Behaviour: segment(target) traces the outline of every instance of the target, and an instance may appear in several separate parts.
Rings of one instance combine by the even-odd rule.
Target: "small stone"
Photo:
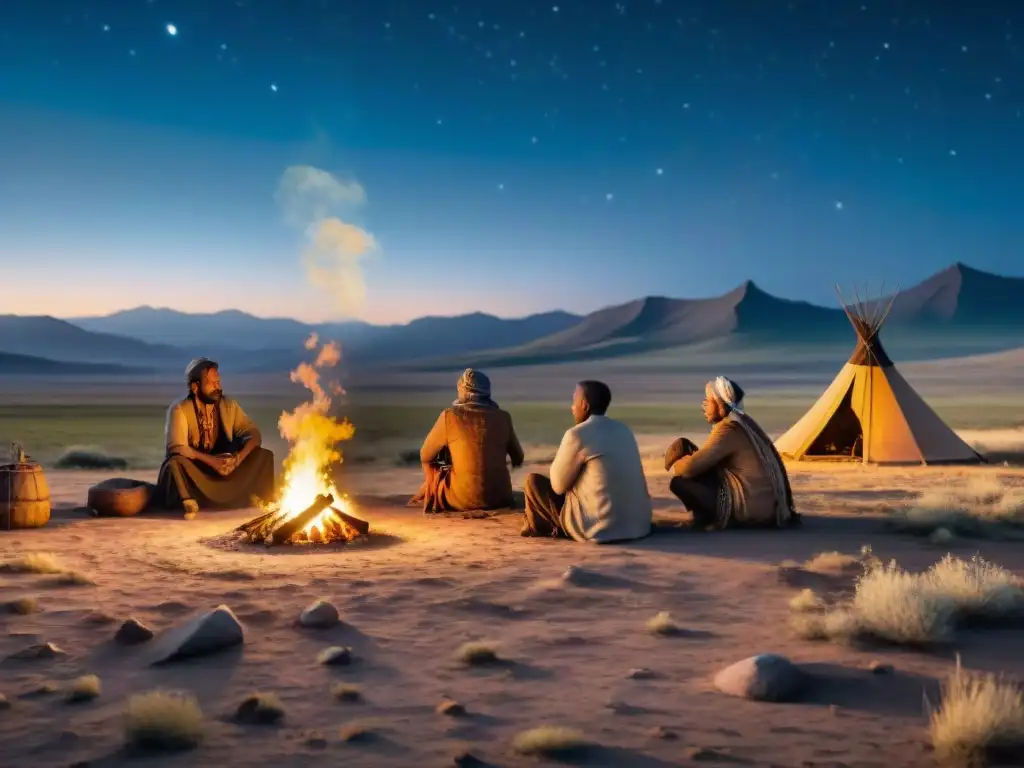
[[[300,625],[307,628],[324,629],[332,627],[338,623],[340,619],[339,613],[336,607],[332,604],[324,600],[318,600],[303,611],[299,618]]]
[[[662,726],[655,726],[649,733],[650,737],[663,740],[676,740],[679,738],[677,733]]]
[[[0,711],[9,709],[12,707],[11,702],[7,699],[5,695],[0,694]]]
[[[873,661],[869,664],[868,668],[874,675],[892,675],[895,671],[893,665],[884,663],[877,661]]]
[[[132,645],[144,643],[153,638],[154,634],[152,630],[134,617],[130,617],[121,626],[117,631],[114,638],[115,642],[122,645]]]
[[[687,751],[687,756],[691,761],[698,762],[729,762],[729,756],[722,752],[713,749],[696,747]]]
[[[629,678],[637,680],[648,680],[653,679],[657,676],[652,670],[645,668],[634,668],[629,671],[628,676]]]
[[[315,749],[325,749],[328,745],[327,739],[321,736],[309,736],[305,742],[308,747]]]
[[[453,764],[459,768],[482,768],[487,765],[485,762],[468,751],[462,751],[453,756]]]
[[[66,655],[66,652],[61,649],[53,643],[47,642],[45,643],[33,645],[14,653],[7,658],[22,660],[35,660],[50,659]]]
[[[190,620],[183,624],[173,628],[157,639],[156,657],[152,664],[160,664],[215,653],[242,644],[244,640],[244,628],[227,605],[221,605],[214,610]]]
[[[318,661],[321,665],[332,666],[347,666],[351,664],[352,660],[352,649],[348,647],[332,646],[318,654]]]
[[[235,720],[238,722],[259,725],[268,725],[277,723],[284,718],[284,711],[274,695],[254,694],[245,698],[238,706],[235,713]]]
[[[464,716],[466,713],[466,708],[459,702],[449,699],[442,699],[435,709],[438,714],[454,717]]]
[[[799,693],[805,681],[805,676],[802,670],[784,657],[774,654],[761,654],[738,662],[720,671],[714,678],[715,687],[720,691],[729,695],[760,701],[780,702],[793,700]]]

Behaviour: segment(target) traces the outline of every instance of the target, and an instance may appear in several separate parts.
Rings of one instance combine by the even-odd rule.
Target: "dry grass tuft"
[[[1024,754],[1024,699],[1018,686],[990,675],[980,676],[964,673],[958,657],[956,669],[944,687],[940,708],[930,713],[929,735],[937,760],[943,765],[968,767],[987,764],[991,757]]]
[[[492,643],[484,641],[474,641],[465,643],[457,650],[456,655],[457,660],[468,665],[481,665],[496,664],[501,660],[497,652],[497,646]]]
[[[662,611],[658,613],[646,622],[645,626],[646,630],[652,634],[663,636],[673,636],[681,633],[681,628],[672,618],[670,613]]]
[[[57,586],[95,586],[95,582],[91,577],[81,572],[72,570],[68,570],[59,574],[53,579],[53,583]]]
[[[128,469],[129,462],[123,458],[109,455],[104,449],[94,446],[70,446],[56,460],[55,465],[57,469],[105,470]]]
[[[802,568],[806,571],[821,574],[835,574],[847,572],[859,568],[863,561],[863,551],[860,557],[833,551],[818,554],[803,564]]]
[[[839,641],[870,639],[905,645],[925,645],[947,640],[958,623],[976,620],[993,622],[1014,620],[1024,615],[1024,591],[1019,580],[1011,573],[978,557],[967,561],[948,555],[925,572],[914,575],[900,568],[894,563],[870,562],[857,582],[854,595],[849,601],[818,613],[803,613],[793,617],[792,624],[799,635],[806,639],[827,639]]]
[[[39,608],[38,602],[35,597],[25,596],[10,602],[5,605],[9,613],[21,615],[28,615],[37,612]]]
[[[897,531],[922,536],[933,536],[941,530],[947,531],[939,537],[971,537],[1020,538],[1019,528],[1024,527],[1024,488],[1004,486],[994,475],[972,476],[963,486],[948,486],[925,492],[908,508],[897,512],[891,526]]]
[[[149,751],[180,751],[193,748],[201,744],[205,731],[203,714],[196,700],[192,695],[158,690],[136,695],[129,699],[125,715],[125,732],[128,745],[137,749]]]
[[[0,564],[0,572],[19,573],[52,574],[62,573],[66,570],[54,554],[43,552],[31,552]]]
[[[84,675],[75,679],[67,690],[65,696],[67,702],[72,703],[78,703],[90,701],[98,697],[101,692],[101,682],[99,677],[95,675]]]
[[[352,703],[358,702],[362,700],[361,688],[357,685],[346,683],[337,683],[331,686],[331,693],[332,697],[341,702]]]
[[[514,750],[518,753],[524,755],[558,758],[574,756],[584,751],[588,745],[580,731],[557,726],[541,726],[521,732],[514,737],[512,744]]]
[[[284,707],[277,696],[272,693],[257,692],[249,695],[239,703],[235,713],[235,720],[239,722],[261,725],[268,725],[277,723],[284,719],[285,715]]]
[[[346,743],[360,743],[372,741],[376,739],[377,735],[371,724],[367,723],[354,722],[342,726],[339,732],[339,738]]]
[[[804,589],[791,599],[789,603],[790,610],[797,613],[810,613],[823,611],[827,607],[824,601],[811,589]]]

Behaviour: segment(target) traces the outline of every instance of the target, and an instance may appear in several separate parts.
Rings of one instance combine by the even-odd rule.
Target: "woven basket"
[[[91,487],[88,492],[87,505],[98,516],[114,516],[127,517],[136,515],[146,509],[152,498],[154,486],[143,481],[125,478],[111,478]]]

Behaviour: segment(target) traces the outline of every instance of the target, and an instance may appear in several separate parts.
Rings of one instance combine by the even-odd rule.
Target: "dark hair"
[[[735,401],[737,404],[741,404],[745,396],[745,392],[743,388],[736,382],[732,380],[732,384],[735,395]]]
[[[577,385],[581,391],[583,396],[589,407],[590,412],[595,415],[603,415],[606,413],[611,401],[611,391],[607,384],[600,381],[592,380],[579,381]]]

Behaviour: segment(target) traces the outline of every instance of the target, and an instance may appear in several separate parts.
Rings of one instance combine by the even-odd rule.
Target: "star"
[[[104,24],[102,27],[103,32],[109,32],[111,28],[109,24]]]
[[[837,211],[841,211],[844,210],[844,203],[841,201],[835,201],[834,206]]]
[[[558,13],[560,9],[559,6],[555,5],[556,6],[552,6],[552,12],[557,13]]]
[[[497,186],[498,190],[500,191],[504,190],[505,185],[503,183],[499,183]]]
[[[270,86],[270,90],[273,92],[278,92],[278,87],[277,85],[272,83]]]
[[[957,156],[957,151],[954,149],[950,149],[949,151],[949,155],[953,157]]]
[[[221,43],[219,47],[220,47],[220,50],[225,51],[226,51],[228,47],[226,43]]]
[[[656,175],[660,176],[664,174],[664,172],[663,168],[658,167],[655,171]]]
[[[166,24],[166,30],[167,34],[171,36],[177,36],[178,32],[178,28],[173,24]]]
[[[531,137],[531,142],[532,144],[536,144],[538,143],[538,139],[536,136],[532,136],[534,137]]]
[[[883,43],[883,48],[887,50],[890,49],[890,45],[888,42],[884,42],[886,43]]]
[[[608,201],[612,201],[614,197],[613,193],[609,192],[610,193],[606,193],[605,198]]]
[[[987,100],[991,100],[992,98],[992,94],[990,93],[986,93],[985,92],[984,97]]]
[[[136,56],[136,50],[134,49],[129,49],[129,56],[134,57]]]

